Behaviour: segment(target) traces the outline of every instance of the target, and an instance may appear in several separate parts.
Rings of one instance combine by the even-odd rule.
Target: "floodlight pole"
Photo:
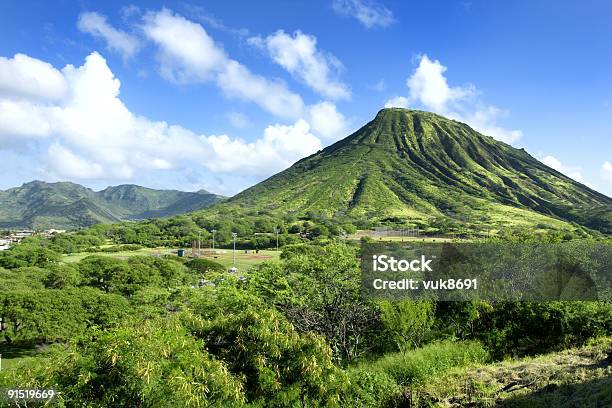
[[[276,239],[276,251],[278,251],[279,247],[279,233],[280,229],[277,227],[275,227]]]
[[[201,231],[199,231],[198,236],[198,256],[201,256]]]
[[[212,241],[212,248],[214,252],[215,246],[215,234],[217,230],[216,229],[212,229],[212,236],[213,234]]]
[[[232,233],[233,241],[233,265],[235,268],[236,254],[235,256],[236,246],[236,241],[237,233]]]

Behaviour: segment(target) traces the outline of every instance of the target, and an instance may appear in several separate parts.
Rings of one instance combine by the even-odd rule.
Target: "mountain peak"
[[[387,119],[395,117],[402,115],[411,117],[415,116],[419,118],[427,120],[427,119],[440,120],[452,122],[456,122],[456,121],[443,116],[433,112],[415,109],[408,108],[392,107],[384,108],[378,111],[377,115],[375,116],[374,120],[379,119]]]
[[[545,225],[549,228],[572,230],[575,223],[606,232],[612,229],[611,199],[553,170],[521,150],[479,133],[466,124],[429,112],[398,108],[387,108],[379,111],[374,119],[346,138],[295,164],[290,168],[235,196],[224,205],[254,206],[284,213],[304,214],[319,213],[329,217],[340,214],[369,223],[390,219],[400,220],[406,225],[427,227],[433,223],[455,225],[476,229],[497,229],[520,224]]]
[[[462,136],[463,138],[484,137],[465,124],[428,111],[402,108],[385,108],[380,110],[372,120],[351,135],[324,150],[331,153],[341,147],[353,144],[357,144],[401,150],[406,150],[422,148],[424,144],[435,143],[437,148],[446,143],[449,135]]]

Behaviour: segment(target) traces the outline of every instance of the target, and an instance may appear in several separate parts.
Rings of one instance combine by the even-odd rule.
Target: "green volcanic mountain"
[[[200,209],[218,202],[225,198],[202,190],[195,192],[183,192],[175,190],[156,190],[134,185],[119,185],[96,192],[80,185],[68,182],[49,183],[38,181],[33,181],[16,188],[0,191],[0,228],[19,228],[23,227],[39,229],[53,228],[60,229],[70,229],[84,227],[99,223],[106,223],[138,219],[169,216]]]
[[[374,220],[380,222],[392,221],[421,226],[450,225],[476,230],[496,229],[510,226],[549,229],[574,229],[578,225],[608,233],[612,233],[612,199],[577,182],[538,161],[522,149],[517,149],[475,131],[467,125],[432,113],[402,109],[383,109],[375,118],[353,134],[241,193],[215,208],[254,208],[267,212],[301,216],[311,213]]]

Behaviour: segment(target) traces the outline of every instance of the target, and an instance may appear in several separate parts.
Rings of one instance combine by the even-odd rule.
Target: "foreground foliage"
[[[589,342],[586,346],[531,358],[516,360],[510,360],[488,365],[475,365],[463,368],[456,368],[443,375],[436,377],[419,387],[411,387],[410,394],[412,405],[416,407],[461,407],[465,406],[480,407],[496,406],[521,408],[540,407],[557,407],[561,408],[578,407],[603,407],[612,406],[612,338],[608,337]]]
[[[124,260],[92,255],[72,264],[64,264],[35,245],[26,244],[3,254],[4,268],[0,268],[0,350],[11,368],[0,371],[0,387],[55,388],[59,394],[54,406],[69,407],[141,406],[146,407],[201,406],[222,407],[397,407],[409,404],[434,404],[438,394],[428,387],[462,367],[470,367],[505,358],[544,353],[582,344],[612,330],[612,305],[604,302],[568,302],[524,303],[376,301],[362,297],[357,245],[334,242],[287,246],[279,262],[266,262],[245,273],[246,280],[225,272],[218,264],[169,256],[134,256]],[[490,397],[485,393],[470,393],[483,401]]]

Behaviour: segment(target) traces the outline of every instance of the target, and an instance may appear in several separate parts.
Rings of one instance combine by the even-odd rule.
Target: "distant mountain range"
[[[121,185],[107,188],[97,192],[78,184],[67,182],[50,183],[39,181],[33,181],[16,188],[0,191],[0,228],[71,229],[89,226],[94,224],[170,216],[201,209],[221,201],[226,198],[203,190],[195,192],[185,192],[174,190],[157,190],[134,185]]]
[[[379,222],[398,221],[415,225],[450,225],[476,230],[494,230],[508,227],[571,230],[578,225],[612,234],[612,199],[564,175],[540,162],[522,149],[518,149],[477,132],[467,125],[430,112],[393,108],[381,110],[374,119],[353,134],[233,197],[226,202],[204,211],[212,212],[218,209],[258,209],[267,213],[305,215],[315,213],[330,217],[342,216]]]

